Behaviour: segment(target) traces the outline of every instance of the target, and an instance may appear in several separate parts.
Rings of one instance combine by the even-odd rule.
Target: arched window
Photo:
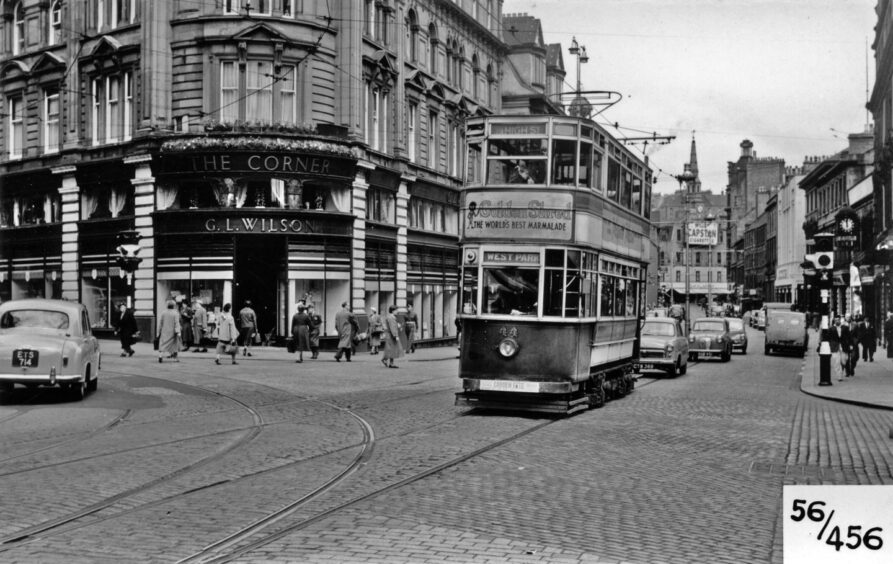
[[[54,45],[60,43],[62,39],[62,0],[56,0],[50,5],[48,21],[48,45]]]
[[[437,48],[438,41],[437,34],[437,28],[433,23],[429,25],[428,33],[429,35],[429,71],[432,75],[436,75],[437,71],[437,57],[438,59]]]
[[[465,53],[464,46],[459,46],[458,56],[456,60],[456,82],[460,91],[464,91],[465,86],[464,82]]]
[[[19,0],[14,6],[13,11],[13,41],[12,45],[13,49],[13,55],[17,55],[23,52],[25,48],[25,21],[24,4],[23,0]]]
[[[417,62],[418,56],[417,46],[418,40],[418,23],[416,14],[413,10],[409,10],[406,20],[406,35],[407,39],[406,52],[409,61],[414,63]]]
[[[480,76],[479,59],[477,53],[474,53],[472,57],[472,94],[474,99],[477,100],[480,94],[479,87]]]
[[[453,47],[453,43],[452,39],[448,38],[446,42],[445,56],[446,56],[445,62],[445,66],[444,70],[447,84],[452,84],[454,79],[453,70],[453,60],[454,54]]]
[[[487,105],[491,107],[493,106],[493,92],[494,88],[495,78],[493,71],[492,63],[488,63],[486,71],[487,89]]]

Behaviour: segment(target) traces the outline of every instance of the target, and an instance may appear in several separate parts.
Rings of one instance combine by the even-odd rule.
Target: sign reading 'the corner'
[[[186,152],[188,153],[165,154],[161,160],[163,173],[171,174],[194,173],[214,173],[222,175],[237,173],[258,173],[295,174],[328,177],[353,178],[355,171],[354,160],[333,155],[306,153],[256,152]]]
[[[573,238],[573,198],[571,194],[545,194],[541,192],[501,192],[480,192],[467,195],[462,217],[465,237],[480,238],[538,240],[556,240],[567,241]]]

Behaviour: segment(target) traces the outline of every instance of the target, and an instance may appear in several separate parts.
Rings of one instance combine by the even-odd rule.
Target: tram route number
[[[889,508],[893,502],[893,486],[785,486],[784,501],[785,520],[784,531],[784,559],[786,563],[826,562],[830,563],[843,562],[856,564],[893,561],[889,550],[888,535],[893,523]]]

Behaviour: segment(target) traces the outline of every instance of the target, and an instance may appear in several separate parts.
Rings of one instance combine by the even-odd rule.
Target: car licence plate
[[[699,353],[699,356],[701,356],[705,358],[710,358],[716,356],[716,353],[706,352],[702,353]]]
[[[479,389],[483,391],[497,391],[520,392],[526,392],[535,393],[540,391],[539,384],[535,382],[515,381],[507,380],[480,380]]]
[[[639,363],[635,365],[635,369],[638,370],[651,370],[655,367],[653,363]]]
[[[37,351],[26,349],[18,349],[13,351],[12,361],[12,365],[18,367],[34,367],[38,366],[39,356],[39,352]]]

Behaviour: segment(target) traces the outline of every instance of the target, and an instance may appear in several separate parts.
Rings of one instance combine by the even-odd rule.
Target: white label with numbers
[[[784,564],[832,564],[836,563],[859,564],[887,564],[893,561],[893,486],[851,485],[834,486],[830,485],[812,486],[784,486],[783,517],[784,527]]]

